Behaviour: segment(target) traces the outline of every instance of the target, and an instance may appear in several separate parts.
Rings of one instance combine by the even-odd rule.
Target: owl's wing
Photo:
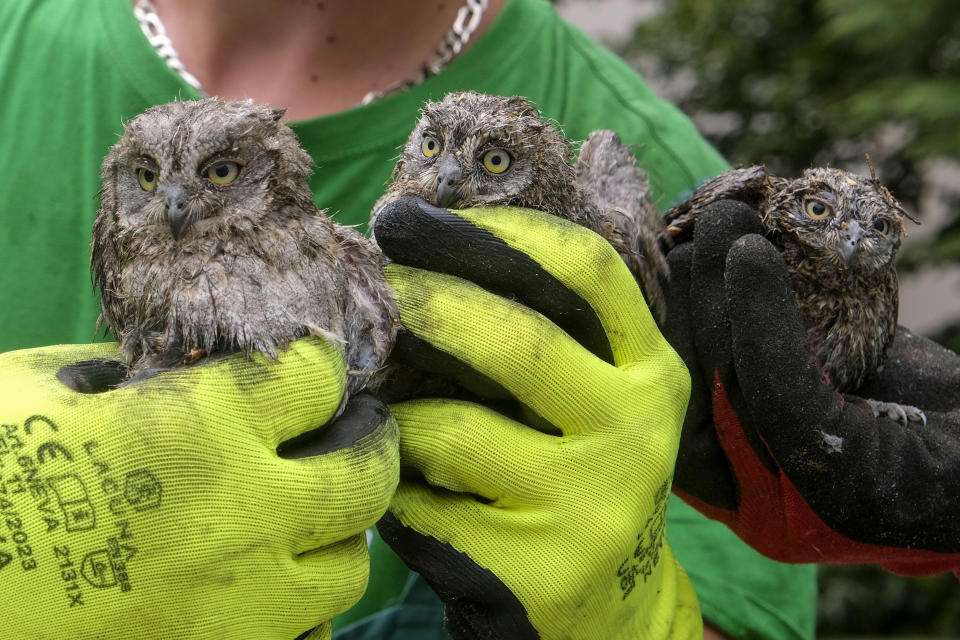
[[[598,130],[592,132],[582,144],[575,166],[577,181],[581,188],[593,195],[598,205],[603,209],[613,208],[622,210],[624,215],[634,218],[643,216],[644,212],[638,204],[644,200],[648,200],[649,185],[646,175],[637,165],[632,153],[615,132],[607,130]]]
[[[670,209],[664,216],[669,237],[675,242],[687,240],[692,237],[694,222],[698,213],[711,204],[723,199],[739,200],[754,208],[758,208],[761,201],[767,194],[770,177],[763,165],[756,165],[750,167],[734,169],[723,173],[705,182],[695,190],[690,198]]]
[[[395,298],[382,273],[385,258],[377,246],[351,227],[334,225],[334,235],[342,250],[343,276],[346,282],[344,304],[346,338],[345,357],[348,375],[347,391],[351,394],[367,386],[376,387],[385,362],[392,348],[399,324],[399,314]]]
[[[666,230],[660,213],[651,200],[647,176],[637,165],[634,156],[612,130],[593,131],[582,145],[575,167],[578,186],[597,204],[601,228],[592,229],[605,237],[617,249],[643,289],[646,300],[660,322],[665,318],[665,303],[663,289],[669,273],[664,253],[667,246]]]
[[[112,202],[111,196],[101,194],[103,204],[96,214],[93,225],[91,248],[91,273],[94,285],[100,292],[101,313],[96,323],[95,334],[103,328],[109,329],[118,341],[126,328],[126,326],[131,319],[127,317],[121,298],[116,294],[120,290],[119,279],[120,257],[113,237],[112,228],[114,220],[109,208]]]

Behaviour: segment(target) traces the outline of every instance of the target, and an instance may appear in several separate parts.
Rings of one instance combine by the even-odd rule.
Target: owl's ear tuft
[[[274,122],[278,121],[284,116],[286,112],[286,108],[282,108],[278,109],[270,109],[270,116]]]

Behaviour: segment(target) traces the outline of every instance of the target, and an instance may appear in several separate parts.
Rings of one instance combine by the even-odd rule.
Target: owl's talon
[[[881,401],[870,399],[866,399],[876,417],[887,417],[893,419],[906,425],[911,421],[916,422],[921,422],[925,427],[927,424],[927,419],[923,411],[916,407],[909,405],[902,405],[898,403]]]

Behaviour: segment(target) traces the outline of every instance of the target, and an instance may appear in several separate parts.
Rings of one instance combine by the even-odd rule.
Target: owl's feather
[[[613,132],[595,132],[582,146],[579,159],[574,165],[575,146],[525,98],[463,92],[447,94],[442,101],[425,103],[419,121],[403,149],[386,192],[373,208],[372,220],[386,204],[407,196],[418,196],[434,205],[453,208],[493,205],[515,206],[537,209],[585,226],[606,238],[623,257],[643,289],[647,302],[660,321],[664,316],[662,285],[668,269],[659,244],[666,238],[662,218],[650,200],[646,176]],[[506,166],[487,166],[488,154],[505,153],[510,157]]]
[[[362,388],[382,365],[392,345],[398,316],[394,299],[380,272],[383,258],[376,246],[351,228],[335,224],[315,206],[306,180],[313,164],[289,128],[280,122],[281,112],[248,103],[211,99],[157,105],[127,123],[123,135],[104,158],[100,209],[94,221],[91,265],[101,296],[101,319],[117,338],[133,375],[151,369],[178,366],[197,353],[207,355],[258,351],[272,358],[291,341],[315,332],[341,345],[348,371],[348,392]],[[226,174],[230,162],[239,169],[229,184],[217,184],[214,170]]]
[[[637,165],[633,155],[614,131],[598,130],[591,133],[581,146],[575,166],[577,182],[580,187],[605,215],[607,227],[597,231],[616,248],[642,287],[648,304],[657,314],[658,320],[662,322],[665,315],[664,287],[669,279],[669,269],[664,255],[669,243],[663,218],[653,203],[647,176]]]

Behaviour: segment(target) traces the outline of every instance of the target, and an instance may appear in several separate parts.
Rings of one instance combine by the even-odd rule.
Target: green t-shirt
[[[91,342],[98,310],[89,275],[89,241],[97,200],[100,161],[122,131],[122,122],[156,103],[200,97],[164,63],[144,37],[134,17],[130,0],[5,0],[0,3],[0,247],[4,262],[0,283],[5,302],[0,309],[0,351],[40,345]],[[442,73],[409,90],[360,108],[291,124],[317,165],[311,180],[316,202],[345,224],[364,223],[425,100],[438,99],[448,91],[471,89],[483,92],[526,95],[572,139],[583,139],[593,128],[613,128],[629,144],[650,176],[655,202],[663,209],[727,166],[678,110],[658,99],[628,66],[559,18],[544,0],[510,0],[486,34]],[[723,526],[706,520],[675,499],[668,513],[668,538],[697,590],[705,617],[738,638],[805,638],[813,636],[815,587],[813,567],[791,567],[766,560],[742,544]],[[354,616],[398,599],[407,581],[407,570],[378,541],[374,541],[371,589]],[[406,587],[402,619],[434,625],[426,611],[436,611],[435,597],[415,581]],[[426,637],[407,625],[407,637]]]

